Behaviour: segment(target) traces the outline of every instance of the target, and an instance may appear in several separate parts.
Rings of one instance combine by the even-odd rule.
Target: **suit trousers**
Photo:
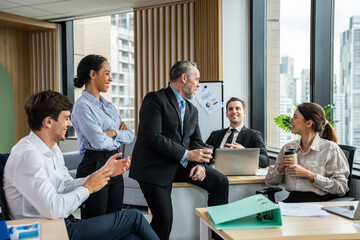
[[[173,220],[173,216],[171,196],[172,184],[168,186],[160,186],[148,183],[139,182],[140,187],[146,199],[153,216],[151,224],[152,227],[161,240],[168,240],[171,230]],[[174,182],[187,182],[200,187],[208,191],[208,206],[214,206],[228,203],[228,195],[229,185],[227,177],[222,174],[211,167],[206,165],[206,177],[202,182],[198,181],[193,181],[189,176],[192,167],[188,165],[186,168],[179,164],[177,170]]]
[[[90,218],[118,211],[120,211],[122,208],[124,193],[124,182],[123,177],[124,176],[121,175],[111,178],[107,185],[97,192],[93,193],[89,197],[84,203],[81,209],[81,218],[84,219]],[[100,151],[86,150],[84,157],[77,170],[76,178],[85,177],[91,174],[101,168],[105,164],[109,157],[119,152],[117,150],[113,151]]]
[[[71,215],[65,219],[66,226],[70,240],[97,240],[101,239],[112,240],[157,240],[159,239],[140,211],[135,209],[119,211],[116,212],[96,217],[83,220],[84,219],[76,219]]]

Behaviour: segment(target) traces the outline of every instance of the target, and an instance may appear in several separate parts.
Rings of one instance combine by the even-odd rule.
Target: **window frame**
[[[321,1],[311,0],[310,33],[310,101],[324,106],[333,102],[332,92],[333,66],[333,41],[334,35],[333,31],[334,19],[334,0],[327,0]],[[250,5],[250,24],[251,28],[250,33],[250,87],[251,94],[250,117],[250,127],[260,131],[264,138],[265,144],[267,143],[266,122],[265,120],[267,111],[265,102],[266,90],[266,37],[266,0],[253,0]],[[328,92],[323,90],[328,88]],[[270,148],[274,151],[277,149]]]

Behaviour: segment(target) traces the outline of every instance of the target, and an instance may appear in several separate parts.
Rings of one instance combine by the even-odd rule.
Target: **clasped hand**
[[[284,173],[285,167],[288,169],[288,172],[291,177],[300,177],[307,178],[312,181],[313,181],[314,177],[316,174],[311,171],[308,170],[300,165],[294,165],[293,162],[293,158],[292,156],[284,155],[281,162],[278,167],[278,171],[281,173]]]
[[[226,143],[224,148],[230,148],[241,149],[245,148],[244,146],[238,143],[234,142],[230,143]]]
[[[199,165],[197,165],[191,169],[189,176],[193,181],[202,181],[204,180],[206,176],[206,172],[203,166]]]
[[[188,150],[188,152],[185,159],[186,160],[193,162],[205,163],[209,163],[212,158],[212,149],[206,148],[204,148],[202,149]]]

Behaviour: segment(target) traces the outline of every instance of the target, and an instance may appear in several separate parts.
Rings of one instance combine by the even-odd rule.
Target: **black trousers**
[[[120,211],[84,220],[82,219],[76,219],[71,215],[65,219],[65,222],[70,240],[98,240],[102,239],[111,240],[155,240],[159,239],[146,220],[143,216],[141,212],[135,209]]]
[[[83,203],[81,210],[81,218],[86,219],[118,211],[120,211],[122,208],[124,193],[124,184],[123,175],[118,176],[110,179],[107,185],[97,192],[90,195],[88,199]],[[86,150],[85,154],[82,161],[79,165],[77,171],[76,178],[85,177],[101,168],[109,158],[113,155],[118,152],[117,150],[113,151],[100,151]]]
[[[153,216],[151,224],[152,227],[161,240],[168,240],[172,228],[173,216],[171,196],[172,184],[168,186],[164,187],[148,183],[139,182],[140,187],[146,199]],[[198,181],[193,181],[189,176],[191,168],[188,163],[187,169],[183,167],[179,164],[174,181],[175,182],[187,182],[195,185],[207,190],[208,192],[208,206],[214,206],[228,203],[228,199],[229,185],[227,177],[211,167],[206,165],[206,177],[202,182]]]
[[[313,192],[305,192],[295,191],[291,191],[289,195],[283,202],[291,203],[292,202],[319,202],[328,201],[339,197],[339,196],[328,194],[322,196],[317,194]]]

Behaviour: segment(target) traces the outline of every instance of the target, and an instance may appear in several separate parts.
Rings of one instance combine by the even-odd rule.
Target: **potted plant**
[[[290,122],[291,116],[285,115],[286,114],[282,114],[275,118],[274,119],[274,123],[283,130],[287,132],[291,132],[291,124]],[[328,114],[333,110],[335,109],[335,104],[329,104],[323,107],[325,114],[326,118],[332,126],[333,125],[339,121],[331,121],[329,120],[330,118]],[[296,107],[299,105],[295,103],[294,102],[294,106]]]

